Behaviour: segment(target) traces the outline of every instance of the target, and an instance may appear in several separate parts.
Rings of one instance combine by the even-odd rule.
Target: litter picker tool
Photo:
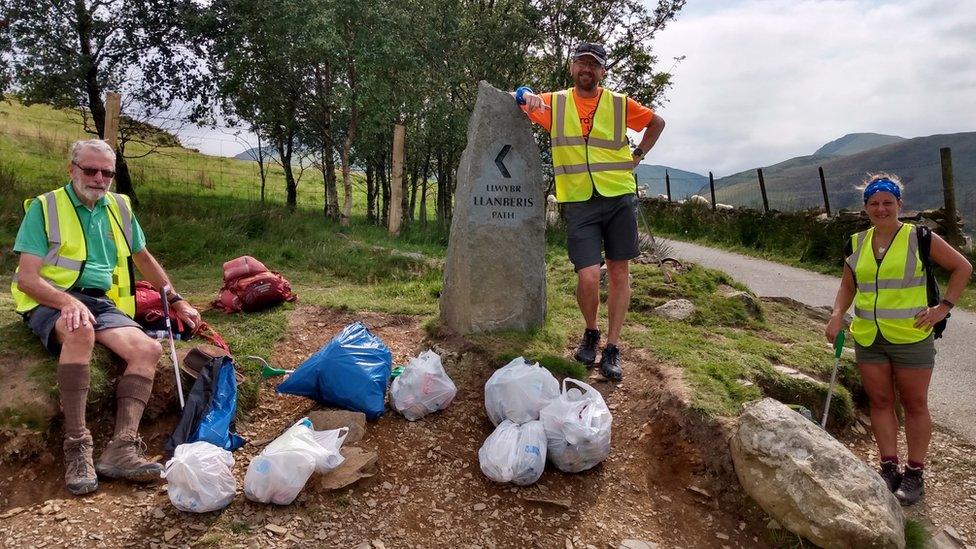
[[[260,361],[263,365],[261,373],[262,379],[267,379],[273,377],[285,375],[293,373],[294,369],[284,369],[272,367],[267,361],[260,357],[248,355],[246,358]]]
[[[828,389],[826,401],[824,407],[824,412],[821,424],[821,427],[825,429],[828,417],[830,403],[832,399],[832,395],[835,383],[841,355],[843,351],[845,338],[845,330],[840,330],[835,338],[834,347],[835,360]]]
[[[174,372],[181,410],[184,408],[185,404],[178,358],[177,358],[173,332],[169,309],[169,304],[167,296],[171,288],[167,285],[160,290],[160,294],[168,337],[172,363],[174,368]]]

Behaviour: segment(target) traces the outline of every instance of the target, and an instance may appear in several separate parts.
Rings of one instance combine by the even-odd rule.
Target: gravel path
[[[936,366],[929,395],[930,405],[934,420],[940,425],[958,433],[970,443],[976,443],[976,348],[976,313],[957,310],[952,313],[946,333],[937,343]],[[738,254],[674,240],[666,240],[675,256],[726,272],[761,296],[786,296],[812,306],[832,306],[839,283],[838,278]]]

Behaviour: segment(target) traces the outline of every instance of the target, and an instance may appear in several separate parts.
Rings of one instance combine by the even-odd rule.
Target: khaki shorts
[[[857,363],[889,363],[894,367],[903,368],[930,369],[934,367],[935,352],[934,339],[931,334],[921,341],[909,344],[894,344],[886,341],[879,331],[873,344],[866,347],[862,346],[855,341],[855,355]]]

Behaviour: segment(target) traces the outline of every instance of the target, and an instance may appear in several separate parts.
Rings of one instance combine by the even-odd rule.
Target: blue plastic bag
[[[371,421],[381,416],[385,409],[385,397],[392,366],[392,353],[384,343],[359,321],[346,327],[325,346],[306,360],[276,388],[278,393],[291,394],[311,398],[324,405],[339,407],[364,413]]]
[[[235,419],[237,399],[237,384],[234,365],[231,360],[225,357],[217,375],[216,384],[210,408],[202,418],[194,434],[191,438],[191,442],[202,441],[208,442],[229,451],[234,451],[244,445],[244,439],[237,434],[232,427]]]
[[[234,364],[230,357],[220,356],[214,358],[200,370],[187,399],[179,421],[171,435],[166,440],[164,448],[166,456],[173,456],[177,446],[186,443],[205,441],[229,451],[234,451],[243,446],[245,440],[235,432],[235,419],[237,399],[237,384]]]

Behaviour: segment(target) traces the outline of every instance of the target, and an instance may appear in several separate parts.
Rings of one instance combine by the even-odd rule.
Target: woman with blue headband
[[[863,188],[864,209],[873,225],[868,230],[852,235],[845,252],[846,259],[841,283],[825,333],[831,344],[843,326],[843,317],[853,303],[855,315],[849,329],[855,341],[855,356],[864,389],[869,398],[871,425],[881,457],[880,474],[902,505],[911,505],[924,495],[923,469],[932,429],[927,397],[935,356],[933,327],[945,319],[968,283],[973,269],[966,258],[928,228],[899,221],[903,187],[897,177],[881,173],[870,175]],[[921,254],[926,243],[930,244],[929,259],[950,273],[944,299],[934,305],[929,302],[928,277]],[[903,472],[899,465],[897,441],[899,424],[895,412],[895,386],[905,412],[907,463]]]

